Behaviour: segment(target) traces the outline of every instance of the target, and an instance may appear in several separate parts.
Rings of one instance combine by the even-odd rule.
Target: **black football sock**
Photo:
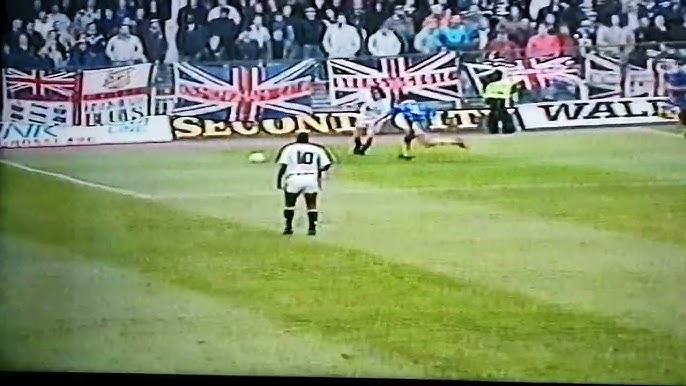
[[[363,152],[365,152],[371,147],[373,142],[373,138],[369,137],[371,138],[368,138],[365,144],[362,149]]]
[[[355,150],[359,150],[362,146],[361,138],[360,137],[356,137],[354,140],[355,144]]]
[[[404,144],[403,153],[404,156],[410,156],[411,147],[411,143],[413,139],[414,138],[410,135],[406,135],[403,140]]]
[[[286,228],[288,229],[292,229],[292,224],[294,216],[294,212],[295,212],[294,208],[285,208],[283,212],[284,217],[286,221]]]
[[[309,229],[312,230],[316,229],[316,227],[318,219],[318,212],[315,208],[314,210],[310,210],[308,211]]]

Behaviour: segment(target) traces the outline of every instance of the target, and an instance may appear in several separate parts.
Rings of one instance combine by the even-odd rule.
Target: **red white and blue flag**
[[[479,62],[463,62],[462,66],[471,87],[465,87],[466,94],[472,94],[470,88],[472,88],[476,97],[480,97],[485,90],[484,80],[498,70],[508,76],[520,78],[524,83],[527,90],[538,90],[546,88],[556,81],[576,87],[579,95],[583,99],[588,99],[588,90],[583,80],[579,75],[579,69],[571,57],[560,57],[558,58],[541,60],[534,58],[521,59],[510,62],[503,60],[498,60]]]
[[[236,121],[253,122],[264,119],[311,114],[312,80],[311,72],[317,61],[309,59],[292,66],[274,65],[248,67],[244,66],[199,66],[183,63],[174,63],[174,81],[176,101],[172,114],[179,116],[195,116],[228,122]]]
[[[455,52],[443,52],[430,56],[363,59],[333,59],[328,61],[329,83],[329,93],[331,104],[335,106],[357,105],[364,100],[366,91],[373,86],[378,86],[392,97],[395,102],[404,99],[413,99],[419,101],[441,101],[452,102],[461,98],[459,69]]]
[[[79,90],[79,75],[75,72],[40,70],[22,70],[11,68],[3,69],[3,122],[10,123],[39,124],[48,126],[61,125],[72,125],[74,121],[75,106],[78,102]]]

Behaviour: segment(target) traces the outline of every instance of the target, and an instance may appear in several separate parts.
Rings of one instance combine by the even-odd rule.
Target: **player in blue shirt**
[[[677,115],[682,125],[686,126],[686,69],[681,69],[673,73],[667,75],[667,82],[669,85],[669,100],[670,102],[678,112]],[[686,129],[683,134],[686,138]]]
[[[414,158],[411,154],[411,143],[416,138],[424,147],[445,146],[454,145],[467,150],[467,147],[461,138],[430,138],[427,134],[430,129],[431,123],[436,111],[428,106],[422,105],[412,100],[408,100],[396,105],[393,109],[393,113],[402,115],[409,125],[405,131],[404,144],[402,148],[402,152],[399,156],[400,159],[410,160]]]

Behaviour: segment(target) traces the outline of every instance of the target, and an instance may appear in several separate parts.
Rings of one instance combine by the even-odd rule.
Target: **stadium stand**
[[[169,63],[174,61],[293,60],[304,58],[345,58],[359,56],[389,56],[418,53],[428,54],[444,49],[466,52],[482,52],[489,58],[512,60],[523,57],[548,58],[577,55],[584,47],[597,46],[601,54],[639,61],[669,53],[686,54],[686,0],[658,1],[614,0],[248,0],[36,0],[23,2],[6,2],[7,27],[3,40],[3,65],[27,68],[93,68],[126,63],[148,62]]]

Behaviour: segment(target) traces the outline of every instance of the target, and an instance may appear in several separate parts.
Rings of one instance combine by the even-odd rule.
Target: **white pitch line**
[[[0,160],[0,163],[23,170],[33,173],[49,176],[54,178],[72,183],[76,185],[84,186],[132,197],[149,200],[154,198],[152,195],[146,194],[126,189],[119,188],[103,184],[88,181],[69,176],[64,174],[52,172],[34,168],[10,161],[6,160]]]
[[[677,187],[686,186],[686,181],[665,181],[657,182],[644,182],[615,184],[599,183],[563,183],[499,184],[475,186],[449,187],[429,187],[407,188],[358,188],[337,190],[324,188],[323,194],[367,194],[378,193],[382,194],[397,193],[448,192],[481,191],[488,191],[512,189],[541,189],[580,188],[621,187]],[[237,192],[163,194],[153,196],[154,200],[172,200],[189,199],[245,197],[257,197],[272,196],[277,195],[280,191],[275,190],[271,191]]]

